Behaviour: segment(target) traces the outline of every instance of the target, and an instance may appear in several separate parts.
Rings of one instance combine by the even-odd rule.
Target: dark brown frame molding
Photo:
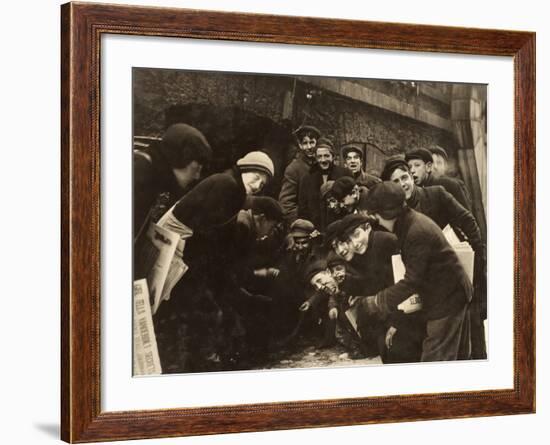
[[[62,372],[61,387],[61,437],[68,442],[83,442],[345,425],[418,420],[531,413],[535,412],[535,33],[328,19],[96,4],[69,3],[62,6],[61,81],[62,206],[61,283]],[[144,411],[102,412],[100,406],[100,138],[100,39],[102,34],[120,34],[352,47],[507,56],[513,56],[515,73],[514,310],[514,389],[293,402]]]

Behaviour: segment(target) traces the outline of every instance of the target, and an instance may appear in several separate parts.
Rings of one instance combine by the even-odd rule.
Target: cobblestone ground
[[[313,368],[340,367],[374,365],[382,364],[380,357],[355,359],[351,359],[348,353],[344,347],[340,345],[336,345],[329,348],[320,349],[304,344],[296,346],[293,350],[285,350],[275,353],[270,354],[266,361],[265,365],[255,367],[254,369],[274,369],[297,368]]]

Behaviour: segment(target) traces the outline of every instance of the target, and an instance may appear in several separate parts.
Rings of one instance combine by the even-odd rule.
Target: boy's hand
[[[393,343],[393,337],[397,331],[397,330],[395,327],[391,326],[388,330],[385,337],[385,344],[387,348],[388,349],[390,349],[392,347]]]
[[[305,312],[309,310],[311,306],[310,302],[308,301],[307,301],[303,303],[299,308],[300,311]]]
[[[338,314],[338,309],[336,308],[331,308],[328,313],[329,319],[334,320],[337,318]]]

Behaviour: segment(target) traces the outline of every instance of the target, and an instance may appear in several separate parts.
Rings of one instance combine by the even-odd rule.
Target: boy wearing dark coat
[[[415,184],[421,187],[440,185],[448,192],[465,208],[470,212],[472,208],[472,203],[471,198],[463,182],[445,175],[436,177],[433,173],[433,157],[430,151],[424,148],[420,148],[408,152],[405,156],[405,161],[408,163],[410,171],[413,177]]]
[[[405,201],[405,193],[400,186],[392,182],[383,182],[370,190],[367,204],[369,212],[374,215],[383,227],[396,235],[406,271],[404,279],[371,295],[354,299],[353,304],[358,304],[365,313],[385,319],[402,308],[406,312],[411,307],[409,297],[416,294],[420,297],[426,323],[426,336],[423,341],[421,361],[435,361],[469,359],[471,350],[470,337],[470,324],[468,307],[472,297],[472,287],[468,277],[453,249],[447,242],[440,228],[429,218],[407,207]]]
[[[298,151],[295,157],[285,169],[279,196],[279,201],[283,209],[287,223],[290,224],[298,218],[298,202],[300,182],[304,176],[308,174],[311,168],[315,163],[315,148],[320,137],[320,133],[318,129],[312,126],[304,125],[295,131],[298,148]]]
[[[354,180],[358,185],[366,187],[368,189],[381,181],[380,178],[365,172],[362,164],[364,155],[363,151],[359,146],[352,144],[342,147],[342,155],[344,162],[344,166],[352,172]]]
[[[475,253],[474,282],[474,296],[470,307],[471,319],[472,359],[487,359],[484,325],[483,321],[486,317],[487,298],[486,289],[486,248],[481,236],[480,230],[473,215],[440,186],[420,187],[415,185],[407,165],[404,160],[395,159],[387,161],[382,176],[384,180],[390,180],[400,185],[404,189],[407,205],[411,208],[430,217],[440,228],[450,225],[458,235],[468,240]]]
[[[161,215],[179,200],[200,177],[202,168],[211,159],[212,151],[204,135],[198,129],[181,123],[170,126],[164,134],[161,141],[143,150],[135,150],[133,156],[133,221],[134,239],[139,238],[140,234],[147,230],[147,226],[150,221],[156,222]],[[158,215],[151,215],[156,203],[163,208]]]
[[[347,169],[334,164],[334,149],[332,143],[327,139],[324,138],[317,142],[316,153],[317,164],[311,168],[310,172],[302,178],[300,185],[298,208],[298,217],[309,220],[322,232],[324,232],[323,219],[322,215],[323,209],[323,204],[320,190],[322,185],[331,180],[335,180],[343,176],[351,176],[351,172]]]
[[[353,296],[374,294],[394,283],[392,263],[392,256],[399,252],[397,239],[393,234],[379,230],[372,230],[376,222],[373,218],[358,214],[345,216],[338,224],[337,239],[346,244],[349,251],[348,263],[357,275],[347,286],[348,295]],[[422,336],[423,326],[415,320],[402,321],[395,315],[383,322],[360,311],[358,318],[358,325],[365,351],[371,356],[380,354],[384,363],[391,363],[413,361],[418,361],[420,348],[417,339]],[[398,327],[399,333],[391,347],[384,346],[384,342],[380,342],[380,338],[384,338],[389,330]]]
[[[163,321],[169,321],[163,329],[168,330],[168,339],[164,345],[160,336],[159,352],[162,359],[171,342],[176,342],[184,354],[175,372],[209,370],[208,353],[215,355],[216,346],[211,344],[212,329],[222,322],[224,316],[232,312],[223,297],[231,276],[223,260],[224,253],[219,244],[227,239],[228,233],[232,230],[238,213],[245,205],[246,196],[258,193],[274,174],[273,163],[267,154],[255,150],[237,161],[237,165],[228,171],[210,176],[201,182],[175,204],[161,219],[158,224],[179,234],[181,238],[176,254],[189,268],[173,289],[171,298],[160,306],[155,316],[158,327]]]

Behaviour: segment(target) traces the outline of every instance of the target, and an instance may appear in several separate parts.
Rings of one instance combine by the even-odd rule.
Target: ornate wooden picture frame
[[[62,146],[62,246],[61,308],[62,316],[61,436],[70,443],[315,427],[527,413],[535,412],[535,34],[528,32],[461,28],[295,17],[97,4],[67,3],[61,8],[62,114],[61,142]],[[513,56],[515,97],[514,124],[515,173],[514,178],[514,389],[273,403],[104,413],[101,408],[100,377],[100,317],[101,295],[100,257],[100,111],[100,80],[101,36],[115,34],[259,42],[502,56]]]

